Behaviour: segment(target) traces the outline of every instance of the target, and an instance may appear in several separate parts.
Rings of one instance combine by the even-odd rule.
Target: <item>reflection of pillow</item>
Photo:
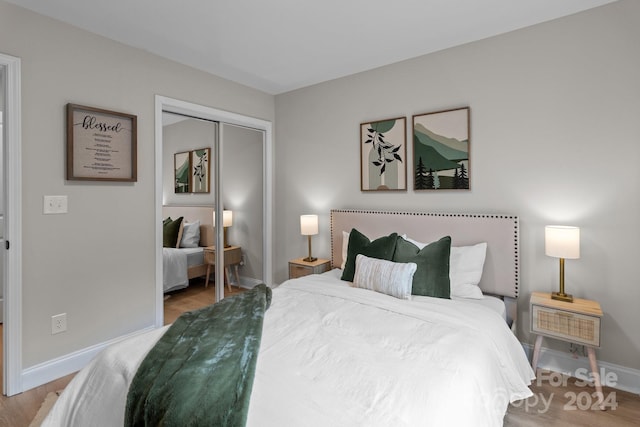
[[[195,248],[199,246],[200,236],[200,221],[196,220],[195,222],[190,223],[184,222],[183,228],[182,235],[179,246],[183,248]]]
[[[482,291],[478,286],[481,279],[484,264],[486,256],[487,243],[484,242],[469,246],[451,247],[450,264],[450,277],[451,295],[459,297],[475,299],[483,299]],[[409,238],[405,239],[420,248],[427,245]]]
[[[447,236],[437,241],[425,246],[421,250],[414,244],[402,238],[397,238],[395,253],[393,257],[393,262],[409,262],[417,264],[417,269],[413,277],[412,294],[450,299],[449,259],[451,244],[451,238]]]
[[[416,268],[416,263],[397,263],[380,259],[370,258],[359,253],[356,257],[356,263],[353,284],[355,287],[367,289],[404,299],[411,297],[412,281]]]
[[[356,255],[361,254],[374,258],[391,260],[395,249],[395,242],[397,238],[397,234],[393,233],[388,236],[384,236],[372,241],[354,228],[350,231],[349,238],[347,258],[341,279],[347,281],[352,281],[355,273]]]
[[[175,248],[177,244],[180,227],[182,223],[183,217],[179,217],[178,219],[169,221],[163,225],[163,247]]]

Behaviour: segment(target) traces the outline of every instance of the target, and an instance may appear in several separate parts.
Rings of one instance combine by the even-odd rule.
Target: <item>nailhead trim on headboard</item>
[[[514,279],[515,277],[514,289],[516,297],[519,295],[519,221],[518,216],[505,214],[484,214],[462,213],[406,212],[400,212],[377,210],[338,209],[332,209],[331,212],[344,213],[384,214],[421,216],[444,217],[478,218],[499,219],[506,219],[513,220],[514,255]],[[333,222],[332,220],[330,225],[331,241],[331,258],[334,259],[333,248],[334,248],[333,241],[334,232],[333,227]]]

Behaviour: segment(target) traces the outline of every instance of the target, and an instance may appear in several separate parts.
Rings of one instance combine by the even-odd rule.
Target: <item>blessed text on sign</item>
[[[71,138],[69,142],[73,147],[68,147],[68,179],[136,181],[135,165],[136,117],[108,111],[76,106],[70,104],[68,114],[68,126]]]

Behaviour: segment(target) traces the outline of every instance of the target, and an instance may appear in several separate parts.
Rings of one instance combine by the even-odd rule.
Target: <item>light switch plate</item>
[[[67,213],[68,209],[68,201],[66,195],[62,195],[60,196],[44,196],[43,209],[43,214],[62,214]]]

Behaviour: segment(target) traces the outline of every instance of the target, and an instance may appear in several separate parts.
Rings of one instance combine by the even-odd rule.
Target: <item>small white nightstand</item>
[[[298,258],[289,261],[289,278],[291,279],[300,277],[312,274],[319,274],[330,270],[330,261],[326,259],[322,259],[318,258],[316,261],[310,262],[304,261],[304,258]]]
[[[603,398],[601,383],[594,349],[600,347],[602,311],[599,302],[577,298],[572,302],[568,302],[551,299],[551,293],[533,292],[530,299],[531,327],[531,332],[537,335],[532,360],[532,368],[536,371],[540,349],[543,337],[549,337],[586,346],[595,387],[601,402]]]

